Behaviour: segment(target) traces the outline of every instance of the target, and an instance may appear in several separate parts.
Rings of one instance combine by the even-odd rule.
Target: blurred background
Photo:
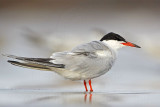
[[[107,33],[112,32],[118,33],[129,41],[137,44],[142,47],[141,49],[131,48],[129,47],[121,49],[119,52],[118,58],[113,68],[106,74],[93,80],[93,87],[96,92],[109,92],[154,91],[160,91],[160,14],[160,0],[0,0],[0,54],[11,54],[19,56],[32,57],[49,57],[53,52],[70,50],[78,44],[86,43],[94,40],[98,40]],[[81,81],[73,81],[67,80],[53,72],[33,70],[14,66],[7,63],[7,58],[0,55],[0,89],[49,89],[57,91],[76,91],[80,92],[84,91],[83,82]]]

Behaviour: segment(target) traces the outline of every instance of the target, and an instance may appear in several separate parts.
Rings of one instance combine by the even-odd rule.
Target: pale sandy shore
[[[100,106],[111,107],[123,106],[121,107],[128,106],[128,107],[131,106],[152,107],[156,107],[160,106],[160,101],[159,103],[160,96],[160,92],[150,91],[121,92],[91,92],[93,93],[87,92],[60,92],[57,90],[50,90],[42,89],[44,90],[38,89],[40,90],[35,89],[31,90],[25,89],[0,89],[0,106],[3,107],[11,107],[9,106],[16,107],[30,107],[34,106],[43,107],[61,107],[65,106],[74,107],[84,107],[91,106],[96,107]]]

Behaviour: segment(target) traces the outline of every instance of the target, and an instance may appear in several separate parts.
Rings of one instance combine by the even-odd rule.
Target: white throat
[[[109,40],[106,41],[106,40],[101,41],[112,49],[116,51],[121,48],[125,46],[124,45],[120,43],[123,43],[123,41]]]

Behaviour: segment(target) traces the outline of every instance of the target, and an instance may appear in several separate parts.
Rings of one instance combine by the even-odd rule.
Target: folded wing
[[[20,57],[12,55],[4,55],[6,56],[13,59],[19,60],[20,61],[8,60],[8,62],[14,65],[24,67],[37,69],[42,70],[52,70],[49,68],[53,67],[58,68],[63,68],[66,66],[62,64],[56,64],[49,62],[54,59],[48,58],[32,58]]]

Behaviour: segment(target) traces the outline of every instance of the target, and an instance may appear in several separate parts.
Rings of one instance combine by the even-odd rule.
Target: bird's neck
[[[121,45],[119,41],[111,40],[105,41],[107,40],[101,42],[105,43],[104,44],[108,46],[108,47],[116,52],[119,51],[117,50],[123,47],[123,45]]]

